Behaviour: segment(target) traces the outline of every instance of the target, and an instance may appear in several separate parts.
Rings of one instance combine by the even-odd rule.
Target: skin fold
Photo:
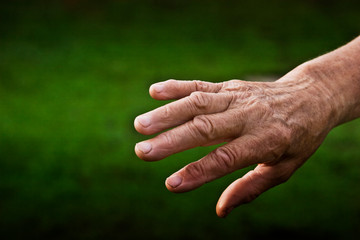
[[[169,177],[165,183],[168,190],[178,193],[194,190],[204,184],[237,170],[253,165],[257,166],[227,187],[218,200],[216,210],[218,217],[224,217],[239,205],[250,202],[267,190],[288,180],[291,176],[319,147],[329,132],[336,126],[360,117],[360,36],[346,45],[334,51],[302,64],[275,82],[249,82],[238,80],[232,80],[220,83],[214,83],[199,81],[186,81],[170,80],[154,84],[150,88],[150,96],[158,100],[177,100],[137,117],[134,123],[136,130],[142,134],[149,135],[162,132],[153,138],[136,144],[135,151],[138,157],[147,161],[157,161],[179,152],[196,147],[225,143],[199,160],[192,162]]]

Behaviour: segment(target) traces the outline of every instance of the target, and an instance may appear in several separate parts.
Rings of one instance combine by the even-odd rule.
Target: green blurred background
[[[204,156],[212,148],[199,148],[175,155],[162,161],[149,163],[138,160],[133,151],[135,143],[147,138],[135,132],[132,122],[137,115],[164,104],[149,98],[148,87],[153,83],[171,78],[180,79],[198,79],[217,82],[236,78],[250,80],[256,76],[279,77],[301,63],[331,50],[351,40],[360,33],[360,1],[317,1],[313,0],[283,1],[213,1],[158,0],[146,1],[97,1],[73,0],[51,1],[16,1],[0,2],[0,238],[5,239],[166,239],[324,239],[355,239],[360,233],[360,120],[354,121],[334,129],[316,154],[286,183],[264,194],[252,203],[240,207],[225,219],[217,219],[215,207],[218,198],[226,186],[250,169],[244,169],[185,194],[174,194],[167,191],[164,185],[165,178],[186,164]]]

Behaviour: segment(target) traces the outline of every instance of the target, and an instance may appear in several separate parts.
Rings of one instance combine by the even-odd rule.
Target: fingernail
[[[182,178],[180,176],[176,175],[174,176],[172,176],[167,179],[166,183],[172,187],[173,188],[175,188],[179,186],[182,182]]]
[[[163,91],[164,87],[162,84],[155,84],[151,86],[153,87],[152,88],[158,93],[161,93],[159,92]]]
[[[144,153],[144,154],[149,153],[152,149],[152,145],[150,143],[146,142],[141,142],[137,144],[136,145],[137,149]]]
[[[136,119],[136,121],[142,125],[143,127],[147,127],[150,126],[151,122],[150,117],[142,115],[143,116],[138,116]]]

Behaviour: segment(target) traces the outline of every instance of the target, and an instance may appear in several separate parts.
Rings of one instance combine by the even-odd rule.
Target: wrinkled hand
[[[166,187],[173,192],[184,192],[192,190],[206,183],[237,170],[256,164],[256,168],[231,184],[223,193],[218,201],[216,209],[218,216],[224,217],[235,207],[251,201],[270,188],[286,181],[315,151],[320,145],[327,134],[335,124],[336,115],[332,105],[328,102],[326,88],[307,74],[306,68],[302,67],[291,72],[276,82],[249,82],[237,80],[233,80],[221,83],[213,83],[198,81],[182,81],[170,80],[152,85],[149,91],[152,97],[159,100],[180,99],[135,118],[135,127],[138,132],[148,135],[157,133],[167,129],[174,128],[160,134],[153,138],[137,144],[135,148],[136,154],[142,159],[148,161],[160,160],[175,153],[199,146],[205,146],[227,142],[199,160],[189,164],[172,175],[166,181]]]

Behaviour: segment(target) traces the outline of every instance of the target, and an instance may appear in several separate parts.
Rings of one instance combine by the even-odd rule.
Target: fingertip
[[[157,100],[168,100],[173,99],[171,95],[171,92],[174,87],[176,80],[172,79],[170,79],[165,81],[156,83],[151,85],[149,89],[149,93],[151,97]],[[166,92],[170,90],[170,93]]]
[[[134,127],[137,132],[142,133],[142,128],[143,128],[141,124],[139,123],[138,118],[138,117],[134,119]]]
[[[227,209],[217,210],[216,212],[218,216],[218,217],[223,218],[225,218],[232,212],[233,208],[229,208]]]
[[[181,176],[177,175],[173,175],[169,177],[168,177],[166,181],[166,184],[172,188],[174,189],[181,185],[181,184],[183,180],[183,178]]]
[[[144,156],[144,153],[138,148],[138,144],[136,144],[134,148],[135,153],[137,156],[138,157],[143,160]]]
[[[169,180],[167,178],[165,181],[165,186],[167,189],[168,190],[171,192],[173,192],[173,188],[169,185],[167,181]]]
[[[216,206],[216,213],[220,218],[224,218],[232,211],[234,207],[227,207],[227,205],[222,196],[221,196]]]
[[[151,117],[147,115],[141,115],[137,117],[136,117],[134,121],[134,126],[137,132],[138,132],[145,135],[150,135],[155,133],[156,132],[151,125],[152,123]]]
[[[180,175],[175,173],[175,174],[172,175],[165,180],[165,185],[168,190],[174,193],[177,193],[184,192],[183,188],[184,184],[184,178]]]
[[[165,185],[168,191],[172,192],[173,193],[178,193],[181,192],[177,190],[179,189],[174,188],[170,185],[168,183],[166,179],[165,181]]]
[[[143,154],[138,148],[136,143],[134,149],[136,155],[137,155],[138,158],[142,159],[143,155]]]
[[[160,82],[161,83],[156,83],[151,85],[149,89],[149,93],[152,98],[156,99],[161,100],[165,99],[162,94],[164,91],[164,87],[165,89],[164,83]]]
[[[222,208],[217,205],[216,208],[216,212],[217,216],[221,218],[225,218],[226,215],[224,209]]]
[[[195,189],[200,186],[199,185],[188,179],[181,173],[181,169],[179,172],[175,173],[166,179],[165,184],[166,188],[170,191],[174,193],[182,193],[190,191]]]
[[[152,147],[151,143],[145,141],[143,142],[137,143],[135,146],[135,152],[137,156],[141,159],[145,161],[154,161],[154,159],[152,159],[151,154],[151,153],[153,149],[153,145]]]
[[[183,81],[172,79],[170,79],[165,81],[156,83],[151,85],[149,89],[149,93],[151,97],[157,100],[175,100],[189,95],[192,91],[189,92],[189,84],[187,81]]]

